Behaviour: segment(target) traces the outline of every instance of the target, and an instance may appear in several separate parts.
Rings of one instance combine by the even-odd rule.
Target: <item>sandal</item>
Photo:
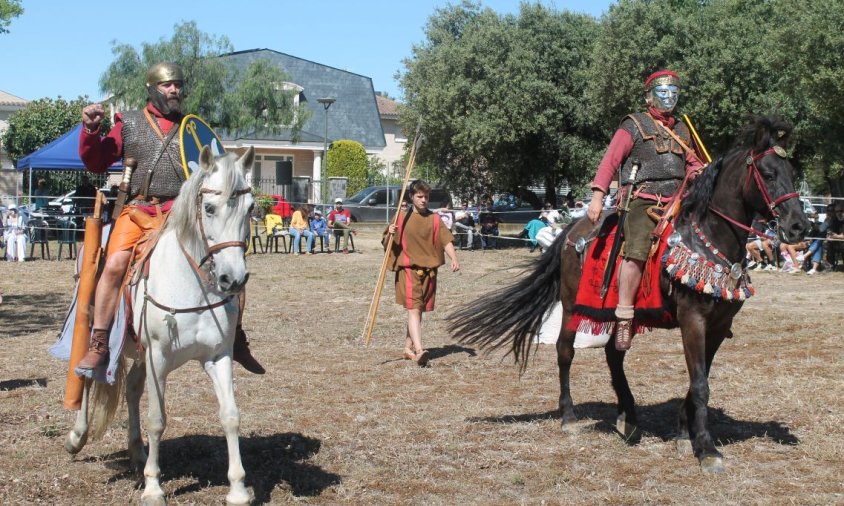
[[[633,320],[631,319],[621,319],[616,322],[615,345],[616,350],[621,351],[625,351],[629,350],[632,344],[632,339],[634,335]]]
[[[416,361],[419,366],[422,367],[426,366],[429,360],[429,354],[428,350],[423,350],[417,355],[416,356]]]

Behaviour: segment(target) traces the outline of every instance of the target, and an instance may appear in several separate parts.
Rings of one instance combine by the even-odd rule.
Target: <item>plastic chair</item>
[[[339,229],[333,229],[332,231],[334,238],[334,251],[339,253],[340,249],[340,244],[343,237],[343,230]],[[356,234],[351,231],[349,233],[349,251],[352,252],[356,251],[354,243],[354,235]]]
[[[67,218],[59,221],[58,247],[57,260],[62,260],[62,251],[64,246],[68,245],[68,255],[67,259],[74,259],[78,253],[77,246],[77,228],[75,222],[71,219]]]
[[[260,223],[259,219],[254,216],[250,218],[250,226],[251,246],[250,253],[257,253],[260,246],[260,253],[266,253],[266,249],[260,237],[260,230],[259,223]]]
[[[45,247],[46,249],[46,259],[49,260],[51,259],[49,248],[48,234],[49,224],[44,220],[33,219],[27,223],[27,227],[29,230],[31,247],[30,248],[30,258],[34,258],[33,254],[36,243],[41,245],[41,258],[45,259]]]

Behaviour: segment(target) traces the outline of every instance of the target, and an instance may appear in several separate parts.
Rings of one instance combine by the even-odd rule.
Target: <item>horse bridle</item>
[[[196,197],[196,219],[199,225],[199,230],[206,253],[197,263],[185,249],[180,245],[184,254],[191,266],[200,278],[208,284],[213,283],[214,271],[215,265],[213,255],[227,248],[234,247],[238,247],[242,248],[245,256],[248,246],[245,241],[228,241],[210,245],[207,235],[204,228],[202,217],[202,198],[204,194],[222,195],[223,191],[206,188],[201,188]],[[232,192],[230,199],[231,200],[243,195],[253,193],[250,187]],[[207,274],[203,267],[207,263]]]
[[[742,198],[746,200],[750,187],[750,181],[753,180],[763,199],[767,210],[767,214],[766,218],[770,220],[778,220],[779,214],[776,209],[779,205],[786,201],[799,196],[799,192],[793,192],[785,194],[775,199],[773,199],[768,191],[761,174],[757,166],[756,162],[772,154],[776,154],[777,156],[784,157],[784,150],[779,146],[774,146],[759,154],[754,154],[751,148],[746,159],[746,164],[748,172],[742,192]],[[709,208],[712,212],[734,225],[753,234],[761,235],[758,231],[728,216],[710,205]]]

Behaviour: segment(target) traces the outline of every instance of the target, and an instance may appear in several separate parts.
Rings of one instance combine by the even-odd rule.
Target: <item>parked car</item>
[[[387,223],[395,211],[401,191],[401,186],[372,186],[364,189],[352,196],[343,200],[343,206],[351,212],[353,222],[374,222]],[[445,189],[439,188],[432,188],[428,205],[429,209],[436,209],[451,206],[451,197]]]

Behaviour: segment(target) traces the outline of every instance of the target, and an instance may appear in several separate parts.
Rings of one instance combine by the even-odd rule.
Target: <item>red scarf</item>
[[[671,112],[663,112],[659,111],[650,105],[648,108],[648,113],[656,120],[660,121],[664,125],[670,130],[673,130],[673,128],[676,123],[676,119]]]

